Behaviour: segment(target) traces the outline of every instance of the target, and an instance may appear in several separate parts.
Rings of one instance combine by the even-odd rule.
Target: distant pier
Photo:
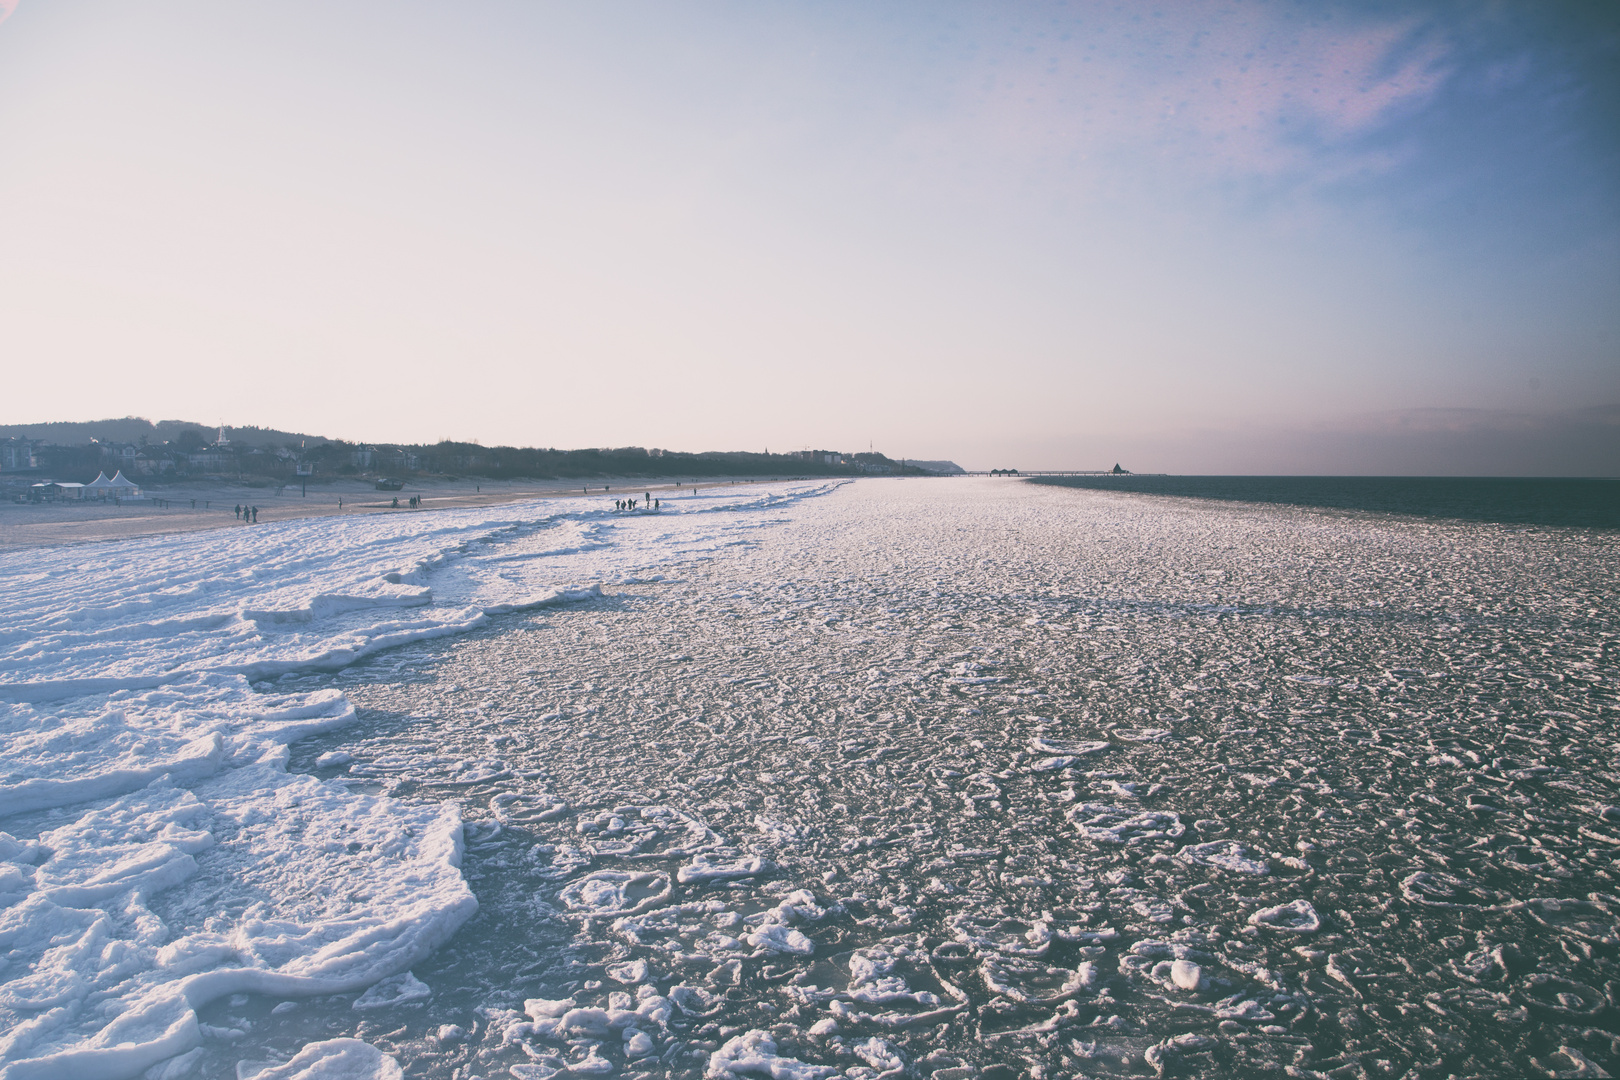
[[[1169,474],[1149,474],[1124,471],[1118,472],[1111,470],[1031,470],[1005,469],[1004,470],[968,471],[957,475],[978,476],[999,476],[1020,477],[1053,476],[1065,477],[1070,476],[1157,476]]]

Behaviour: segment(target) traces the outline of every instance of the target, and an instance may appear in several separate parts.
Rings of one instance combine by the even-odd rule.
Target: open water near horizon
[[[1620,529],[1620,478],[1414,477],[1337,476],[1126,476],[1032,477],[1030,482],[1046,485],[1169,496],[1352,510],[1499,523],[1586,528]]]
[[[1159,1076],[1399,1077],[1584,1075],[1620,1069],[1620,787],[1616,645],[1620,538],[1604,529],[1540,529],[979,481],[863,482],[801,504],[790,522],[587,603],[504,617],[463,637],[403,646],[335,674],[289,675],[264,690],[341,689],[361,710],[356,725],[294,744],[289,768],[406,799],[459,802],[468,820],[464,870],[481,908],[448,944],[357,1012],[351,995],[285,1002],[245,995],[202,1010],[211,1037],[198,1075],[225,1075],[237,1059],[285,1059],[309,1040],[359,1034],[423,1078],[595,1076],[813,1078]]]

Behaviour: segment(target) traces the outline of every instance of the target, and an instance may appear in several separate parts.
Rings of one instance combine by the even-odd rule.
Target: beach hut
[[[85,485],[74,482],[46,482],[32,485],[31,498],[35,501],[52,501],[60,499],[77,499],[82,497],[82,493]]]

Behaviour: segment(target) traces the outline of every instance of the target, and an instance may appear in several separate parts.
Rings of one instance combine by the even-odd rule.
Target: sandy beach
[[[258,507],[258,523],[342,514],[406,513],[409,497],[421,497],[421,511],[496,505],[540,498],[597,498],[609,502],[620,497],[678,498],[694,491],[692,482],[651,482],[629,478],[592,478],[589,482],[566,480],[429,480],[408,483],[400,492],[377,491],[372,481],[346,480],[311,485],[306,492],[297,485],[258,487],[223,481],[194,481],[145,487],[145,499],[124,502],[74,501],[34,504],[0,502],[0,551],[244,526],[234,511],[237,506]],[[696,482],[699,489],[742,486],[766,481],[744,477],[720,477]],[[392,506],[396,494],[401,506]]]

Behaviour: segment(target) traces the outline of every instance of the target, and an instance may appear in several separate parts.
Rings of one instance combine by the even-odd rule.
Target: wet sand
[[[692,483],[668,481],[652,482],[630,478],[591,479],[588,483],[563,480],[427,480],[409,483],[397,493],[377,491],[371,481],[338,481],[309,486],[306,495],[296,483],[283,487],[254,487],[239,483],[199,481],[145,487],[146,499],[126,502],[76,501],[36,504],[0,503],[0,551],[113,540],[142,536],[244,526],[233,511],[237,505],[258,506],[258,524],[289,519],[359,513],[404,513],[410,496],[422,498],[421,511],[508,503],[541,498],[584,497],[610,502],[619,497],[641,498],[645,492],[663,500],[692,492]],[[762,482],[755,478],[720,477],[696,482],[700,489]],[[401,506],[391,506],[396,494]]]

